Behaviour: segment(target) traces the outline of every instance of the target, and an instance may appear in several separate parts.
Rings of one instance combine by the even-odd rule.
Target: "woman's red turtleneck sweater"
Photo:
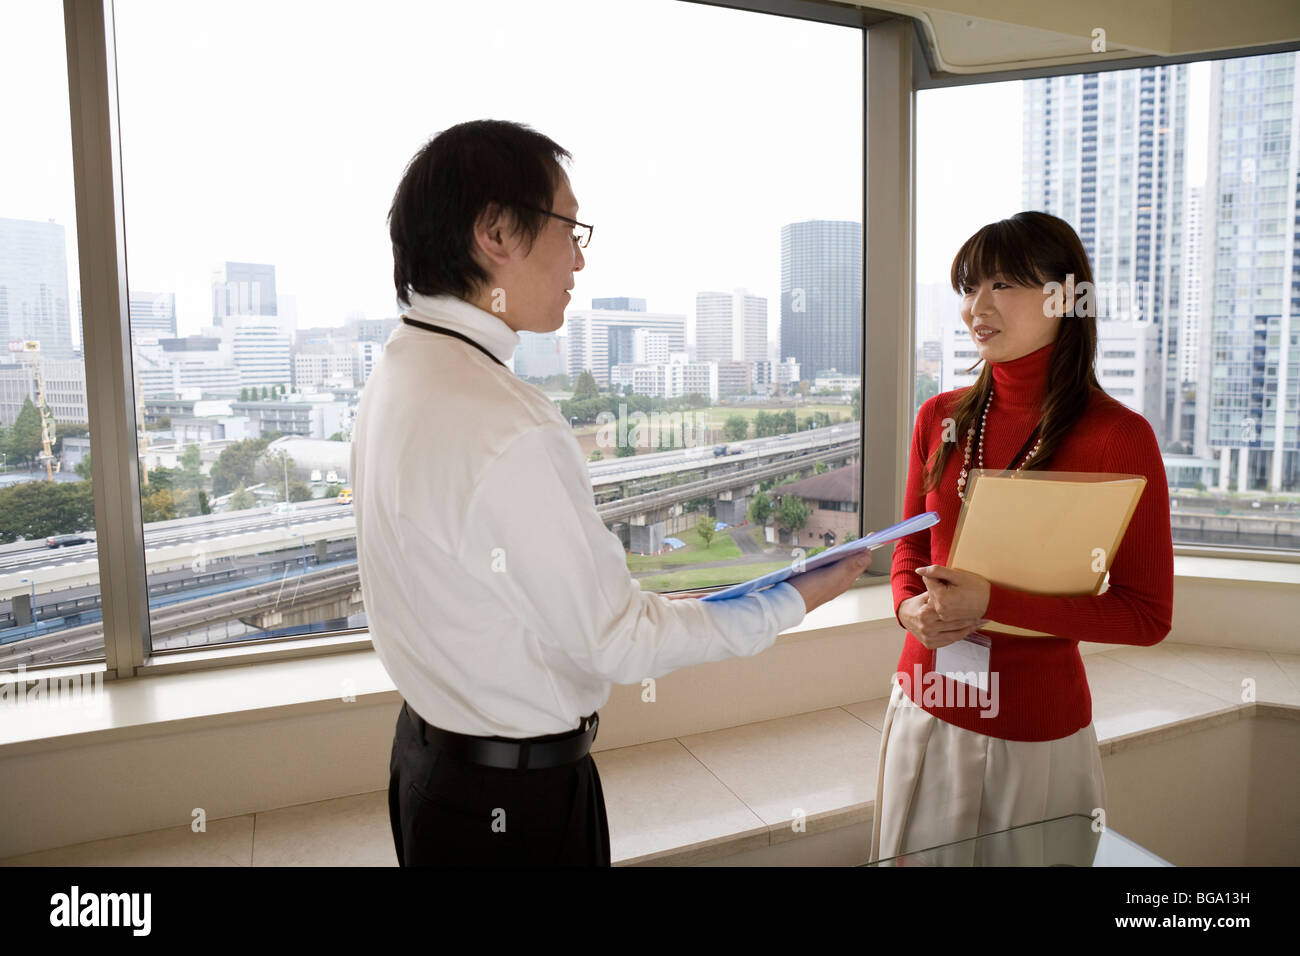
[[[1148,480],[1121,544],[1112,561],[1107,590],[1098,596],[1060,597],[1032,594],[993,584],[985,619],[1056,635],[1048,638],[987,634],[992,642],[989,666],[997,675],[997,715],[974,699],[954,696],[957,686],[949,677],[925,677],[933,671],[935,654],[908,632],[898,666],[904,687],[915,702],[936,717],[964,729],[994,737],[1025,741],[1048,741],[1068,736],[1091,722],[1091,701],[1078,641],[1150,646],[1162,640],[1170,630],[1173,598],[1173,563],[1168,490],[1158,443],[1148,421],[1099,390],[1094,390],[1087,406],[1046,467],[1050,470],[1144,475]],[[942,517],[938,526],[903,539],[894,551],[891,578],[895,606],[927,589],[915,568],[946,563],[961,504],[955,488],[965,445],[964,434],[949,457],[936,490],[922,494],[924,464],[943,436],[945,422],[964,388],[939,394],[921,405],[913,432],[903,517],[934,510]],[[985,467],[1004,469],[1038,423],[1054,343],[1013,361],[993,364],[994,396],[988,415],[984,443]],[[943,703],[966,700],[971,706],[933,706],[914,679],[919,675],[925,683],[943,682]],[[972,447],[972,468],[978,454]]]

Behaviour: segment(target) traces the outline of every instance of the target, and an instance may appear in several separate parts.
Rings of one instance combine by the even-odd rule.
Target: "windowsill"
[[[400,698],[364,632],[329,637],[172,653],[151,659],[147,676],[127,680],[103,682],[104,664],[70,666],[31,672],[51,680],[82,675],[83,685],[96,706],[62,706],[0,700],[7,717],[0,725],[0,757],[178,731],[335,710],[353,702],[380,703],[389,698],[395,706]],[[888,577],[879,574],[808,614],[801,623],[781,634],[780,642],[811,640],[830,635],[841,628],[895,623]],[[1180,580],[1300,588],[1300,564],[1191,556],[1175,556],[1175,578]],[[97,673],[99,691],[91,689]]]

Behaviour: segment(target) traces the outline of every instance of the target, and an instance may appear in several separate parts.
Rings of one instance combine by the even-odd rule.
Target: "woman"
[[[1145,419],[1102,392],[1094,373],[1097,332],[1089,295],[1093,276],[1077,233],[1063,220],[1041,212],[1024,212],[981,228],[957,252],[949,277],[962,298],[961,315],[984,365],[973,385],[927,399],[918,412],[911,447],[904,516],[935,510],[942,520],[925,535],[906,537],[895,550],[891,575],[897,619],[907,632],[882,733],[871,859],[885,858],[1071,813],[1094,815],[1106,802],[1086,674],[1077,647],[1079,641],[1150,646],[1163,639],[1171,627],[1173,563],[1167,485],[1156,437]],[[1058,597],[1024,592],[945,566],[970,470],[978,467],[1145,475],[1147,483],[1111,566],[1108,590],[1098,596]],[[988,669],[997,700],[966,691],[948,677],[928,677],[946,693],[923,695],[914,678],[934,672],[936,650],[977,631],[989,641]],[[1053,635],[1023,638],[995,632],[999,623]]]

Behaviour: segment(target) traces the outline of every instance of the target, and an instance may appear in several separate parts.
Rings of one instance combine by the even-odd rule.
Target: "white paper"
[[[990,656],[990,647],[967,638],[937,649],[935,657],[935,671],[955,680],[976,687],[984,691],[988,691],[988,676]],[[971,677],[976,678],[973,685]]]

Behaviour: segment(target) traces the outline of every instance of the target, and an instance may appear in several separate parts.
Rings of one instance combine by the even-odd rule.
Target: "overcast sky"
[[[296,297],[299,327],[338,325],[354,310],[376,318],[395,314],[385,215],[405,163],[431,134],[460,121],[488,117],[524,121],[554,138],[574,154],[571,178],[584,220],[597,226],[573,299],[623,295],[644,297],[650,309],[693,315],[696,291],[744,286],[768,299],[771,332],[779,315],[780,227],[795,220],[861,218],[861,34],[856,30],[669,0],[485,0],[427,3],[227,2],[214,6],[144,0],[117,0],[117,37],[129,278],[132,288],[176,293],[182,333],[195,331],[210,319],[209,272],[225,260],[273,263],[279,293]],[[919,94],[917,279],[942,282],[955,249],[977,228],[1020,209],[1020,85],[1003,83]],[[62,4],[20,0],[0,7],[0,119],[11,147],[0,153],[0,217],[55,220],[68,226],[71,302],[77,286]]]

